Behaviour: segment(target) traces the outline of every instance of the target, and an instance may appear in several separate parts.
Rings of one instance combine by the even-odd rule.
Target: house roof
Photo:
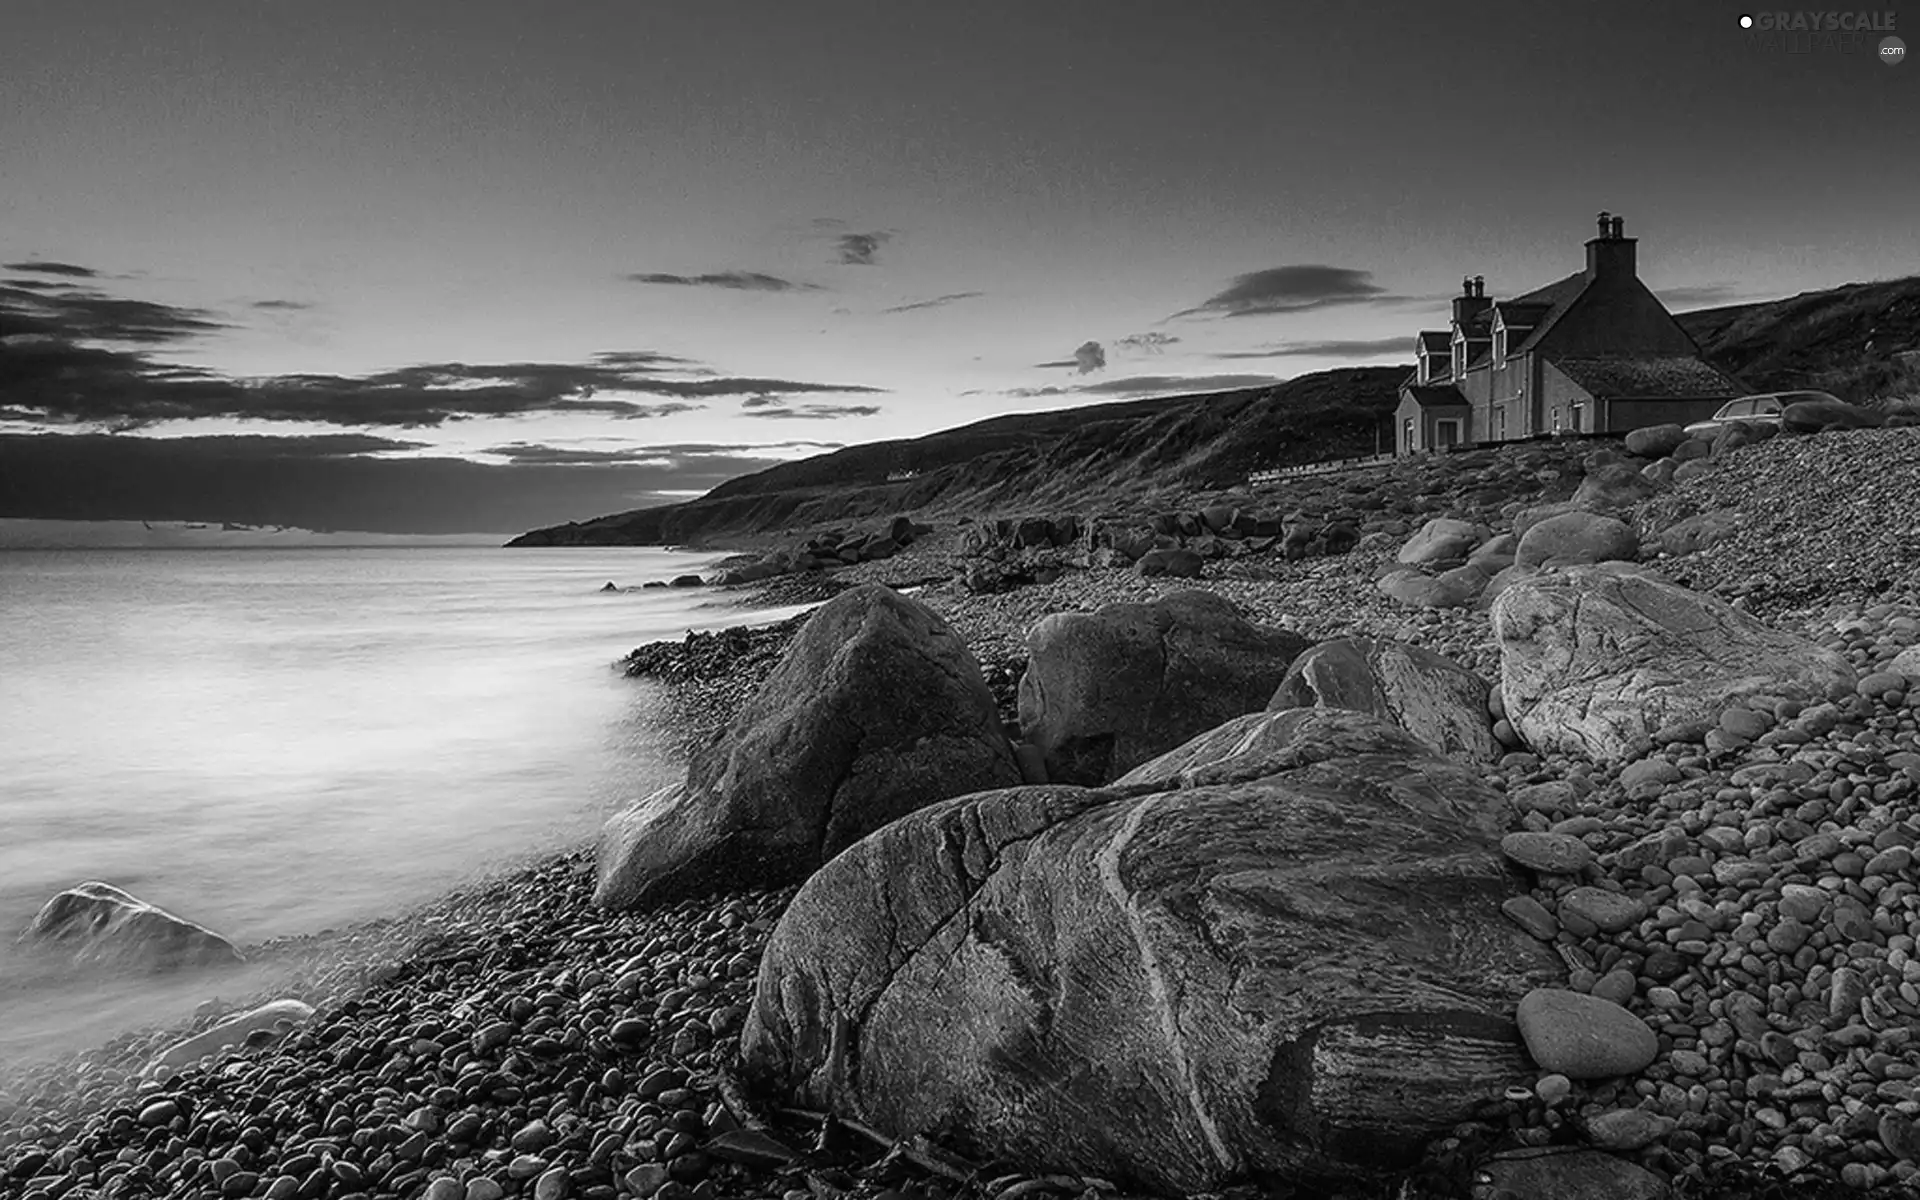
[[[1431,352],[1438,351],[1443,352],[1448,350],[1450,342],[1450,331],[1423,331],[1418,334],[1419,343],[1420,347]]]
[[[1582,269],[1552,283],[1516,297],[1505,303],[1512,306],[1544,306],[1531,331],[1519,346],[1509,348],[1509,354],[1523,353],[1535,347],[1585,291],[1590,280]]]
[[[1500,321],[1510,330],[1531,328],[1538,324],[1551,310],[1552,304],[1512,300],[1497,303],[1495,307]]]
[[[1664,357],[1660,358],[1555,358],[1554,365],[1596,398],[1699,398],[1740,395],[1740,387],[1723,373],[1696,357]]]
[[[1429,385],[1413,385],[1407,389],[1418,404],[1424,408],[1439,407],[1467,407],[1467,400],[1452,384],[1431,384]]]

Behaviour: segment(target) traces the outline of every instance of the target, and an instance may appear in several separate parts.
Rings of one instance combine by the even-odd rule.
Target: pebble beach
[[[1920,1160],[1920,684],[1893,668],[1920,640],[1920,430],[1902,428],[1777,439],[1747,448],[1640,507],[1646,531],[1703,510],[1737,508],[1743,523],[1728,542],[1653,566],[1847,656],[1859,682],[1817,704],[1759,697],[1704,729],[1679,729],[1622,769],[1516,752],[1487,771],[1511,802],[1516,870],[1532,885],[1507,914],[1560,952],[1570,989],[1624,1005],[1658,1042],[1651,1067],[1599,1084],[1542,1074],[1434,1147],[1429,1173],[1346,1195],[1475,1195],[1474,1156],[1522,1146],[1601,1146],[1662,1174],[1686,1195],[1912,1194]],[[763,944],[792,890],[743,893],[616,916],[592,908],[592,850],[581,849],[376,925],[248,952],[285,968],[279,988],[206,1005],[191,1029],[148,1029],[78,1055],[0,1070],[0,1193],[31,1197],[221,1196],[350,1200],[360,1197],[694,1198],[883,1196],[913,1200],[1112,1191],[1105,1181],[1033,1180],[1012,1164],[961,1163],[932,1146],[884,1148],[842,1131],[813,1155],[819,1127],[803,1114],[755,1113],[728,1073]],[[743,590],[741,603],[767,607],[816,599],[851,583],[924,581],[912,591],[968,641],[1007,711],[1027,629],[1041,616],[1198,586],[1228,597],[1249,616],[1317,639],[1365,633],[1421,644],[1498,679],[1489,617],[1471,608],[1407,610],[1373,586],[1398,545],[1294,562],[1273,555],[1212,562],[1201,581],[1148,579],[1124,568],[1094,568],[1000,595],[973,595],[953,579],[959,539],[943,530],[889,560]],[[684,743],[708,736],[773,665],[794,621],[762,631],[709,635],[628,665],[666,685]],[[319,1010],[304,1029],[178,1070],[141,1074],[165,1045],[248,1004],[292,995]]]

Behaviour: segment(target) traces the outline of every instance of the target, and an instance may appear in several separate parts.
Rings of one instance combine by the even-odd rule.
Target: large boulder
[[[1691,554],[1724,541],[1735,535],[1746,521],[1740,509],[1728,507],[1697,514],[1686,518],[1660,532],[1658,536],[1661,548],[1670,555]]]
[[[1879,412],[1834,399],[1809,399],[1788,404],[1781,412],[1781,427],[1789,433],[1813,433],[1837,430],[1876,428],[1884,423],[1884,417]]]
[[[1413,735],[1432,750],[1467,763],[1496,760],[1503,751],[1493,737],[1488,705],[1489,684],[1468,667],[1424,648],[1393,640],[1353,637],[1320,643],[1307,649],[1295,661],[1269,703],[1269,711],[1300,707],[1342,708],[1372,714]]]
[[[1649,745],[1652,732],[1667,726],[1716,721],[1723,710],[1746,696],[1760,694],[1816,698],[1852,685],[1854,675],[1843,655],[1771,627],[1721,601],[1617,563],[1531,574],[1509,585],[1492,607],[1493,629],[1501,652],[1501,695],[1509,722],[1537,750],[1580,754],[1600,763],[1625,760]]]
[[[1087,785],[1101,784],[1231,718],[1263,709],[1295,658],[1310,643],[1295,633],[1249,623],[1231,602],[1204,590],[1175,591],[1151,603],[1111,603],[1093,612],[1051,614],[1035,624],[1027,635],[1028,663],[1018,687],[1018,716],[1024,737],[1040,749],[1050,780]]]
[[[1614,462],[1596,466],[1585,475],[1572,497],[1572,506],[1597,510],[1608,510],[1628,507],[1654,495],[1656,490],[1653,484],[1643,477],[1638,466],[1622,462]]]
[[[1471,768],[1436,757],[1411,737],[1362,712],[1297,708],[1235,719],[1102,790],[1033,786],[961,798],[911,815],[850,848],[802,887],[769,939],[741,1045],[748,1078],[770,1093],[832,1108],[896,1137],[933,1129],[975,1155],[1179,1195],[1261,1178],[1360,1175],[1405,1164],[1425,1143],[1532,1073],[1510,1014],[1534,982],[1559,977],[1557,961],[1499,911],[1515,887],[1495,848],[1504,802]]]
[[[108,884],[91,880],[66,890],[47,901],[19,939],[21,943],[56,951],[79,966],[162,971],[234,964],[243,960],[238,950],[224,937]]]
[[[1467,521],[1437,516],[1422,526],[1402,548],[1398,555],[1398,562],[1414,566],[1437,562],[1462,560],[1488,535],[1485,529]]]
[[[1675,449],[1690,437],[1680,424],[1664,424],[1635,429],[1628,432],[1624,440],[1624,447],[1628,453],[1644,458],[1657,459],[1672,454]]]
[[[1405,606],[1419,608],[1449,608],[1470,606],[1488,584],[1489,576],[1479,567],[1469,563],[1434,576],[1413,568],[1400,568],[1382,576],[1375,584],[1379,590]]]
[[[1635,560],[1639,553],[1638,538],[1630,525],[1614,517],[1595,512],[1569,511],[1548,518],[1532,525],[1518,544],[1514,562],[1526,570],[1596,563],[1604,561]]]
[[[978,664],[959,637],[930,609],[879,584],[846,590],[818,609],[794,637],[781,660],[720,737],[694,753],[683,781],[658,791],[609,821],[600,844],[595,902],[610,908],[629,908],[728,886],[772,886],[799,881],[852,842],[908,812],[947,797],[1019,783],[1021,777]]]

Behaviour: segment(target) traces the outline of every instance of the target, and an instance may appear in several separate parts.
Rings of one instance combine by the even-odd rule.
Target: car
[[[1822,400],[1838,403],[1836,398],[1825,392],[1810,390],[1798,390],[1745,396],[1725,403],[1711,418],[1685,426],[1687,436],[1710,436],[1720,428],[1733,424],[1764,424],[1778,426],[1781,422],[1781,414],[1788,405],[1805,400]]]

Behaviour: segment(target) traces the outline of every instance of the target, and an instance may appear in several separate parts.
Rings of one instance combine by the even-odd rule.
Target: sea
[[[0,1068],[187,1015],[209,997],[190,979],[72,980],[29,967],[14,941],[49,897],[81,881],[103,880],[244,945],[382,918],[592,838],[607,816],[671,779],[677,769],[658,724],[659,690],[611,667],[632,647],[698,630],[782,619],[798,609],[748,610],[704,589],[623,589],[709,567],[717,557],[654,548],[371,547],[0,550]]]

